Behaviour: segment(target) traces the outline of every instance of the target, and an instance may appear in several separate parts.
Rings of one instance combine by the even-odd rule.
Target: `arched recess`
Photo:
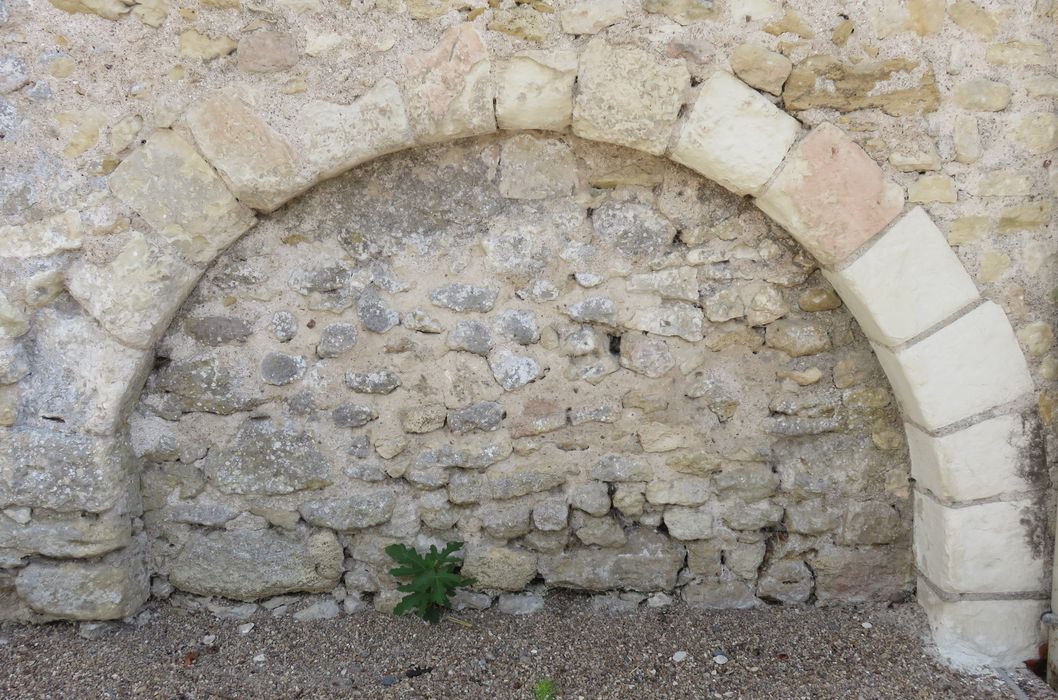
[[[720,71],[700,85],[689,105],[690,77],[682,63],[595,39],[580,52],[532,53],[493,63],[476,29],[463,25],[449,29],[435,49],[406,58],[400,82],[384,79],[350,106],[311,101],[299,113],[297,146],[292,145],[233,92],[218,92],[195,104],[174,130],[157,130],[110,175],[110,190],[145,221],[150,230],[135,234],[112,262],[102,269],[79,261],[67,275],[67,288],[90,316],[79,325],[55,324],[44,311],[37,317],[42,345],[80,399],[73,405],[51,396],[64,423],[15,426],[0,447],[0,499],[13,506],[83,512],[64,542],[36,542],[31,523],[6,537],[14,543],[35,541],[34,551],[51,558],[21,568],[15,583],[20,599],[36,611],[56,618],[121,618],[138,608],[147,597],[148,569],[129,516],[138,506],[124,421],[150,369],[153,347],[209,262],[255,224],[255,210],[269,213],[314,184],[379,156],[410,147],[511,129],[571,130],[581,137],[665,155],[753,201],[812,254],[869,337],[902,408],[916,481],[914,539],[919,595],[942,653],[955,663],[1013,663],[1031,655],[1040,636],[1039,617],[1045,604],[1045,523],[1022,415],[1034,392],[1027,365],[1003,310],[984,299],[924,210],[906,206],[902,189],[838,127],[825,123],[809,131],[755,90]]]

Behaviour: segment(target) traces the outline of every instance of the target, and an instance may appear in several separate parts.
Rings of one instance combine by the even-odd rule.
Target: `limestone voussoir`
[[[912,466],[912,474],[918,486],[931,492],[938,498],[946,502],[969,501],[1023,493],[1039,487],[1025,477],[1030,469],[1030,437],[1025,429],[1024,419],[1019,415],[1003,415],[983,421],[951,434],[935,437],[910,424],[905,424]]]
[[[815,128],[793,149],[779,173],[756,202],[761,209],[784,228],[825,267],[832,267],[846,259],[882,230],[902,212],[905,194],[900,186],[888,179],[876,163],[841,129],[829,123],[823,123]]]
[[[740,195],[755,194],[766,184],[794,143],[800,131],[799,123],[759,93],[728,73],[719,70],[703,83],[700,93],[671,152],[672,159],[687,166]]]
[[[158,234],[169,241],[183,254],[197,264],[206,264],[253,225],[255,221],[253,211],[238,202],[206,160],[187,142],[170,130],[163,129],[154,132],[143,146],[132,153],[115,170],[108,181],[111,191],[144,218]]]
[[[985,302],[972,311],[914,344],[895,351],[872,342],[877,357],[890,382],[907,418],[925,429],[933,431],[1022,397],[1032,391],[1033,383],[1013,330],[1003,310],[993,302]]]
[[[945,506],[929,496],[916,492],[914,513],[917,524],[914,536],[916,566],[922,574],[943,590],[955,593],[1009,594],[1038,593],[1044,590],[1046,556],[1043,532],[1036,532],[1037,526],[1026,515],[1035,512],[1036,507],[1030,499],[983,503],[954,507]]]
[[[918,602],[926,611],[935,642],[941,654],[948,662],[960,667],[969,668],[984,666],[1013,666],[1036,656],[1041,636],[1040,616],[1049,607],[1046,600],[945,600],[921,577],[917,587]]]
[[[916,207],[901,218],[861,256],[841,270],[823,272],[848,307],[852,310],[865,334],[874,340],[888,346],[894,346],[909,340],[976,300],[979,296],[975,285],[940,231],[921,207]]]

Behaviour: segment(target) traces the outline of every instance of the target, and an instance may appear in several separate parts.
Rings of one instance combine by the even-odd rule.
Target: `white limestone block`
[[[1046,519],[1039,505],[1030,500],[991,502],[952,508],[944,506],[931,497],[916,492],[915,507],[914,549],[917,569],[941,589],[955,593],[1031,593],[1043,591],[1047,557],[1044,528]]]
[[[1038,654],[1038,645],[1044,640],[1040,617],[1050,606],[1046,600],[944,600],[920,577],[917,589],[918,602],[927,613],[934,640],[942,657],[956,667],[967,669],[982,667],[1018,665]]]
[[[1002,309],[992,302],[986,302],[966,315],[916,343],[895,352],[876,343],[872,343],[880,364],[885,371],[907,418],[928,430],[936,430],[989,409],[1014,400],[1033,390],[1033,383],[1015,335]]]
[[[572,51],[529,51],[504,61],[497,70],[496,103],[496,118],[500,129],[534,129],[562,131],[568,128],[571,122],[573,105],[573,90],[577,69],[577,54]]]
[[[800,130],[797,120],[782,111],[759,93],[728,73],[719,71],[705,81],[671,154],[672,159],[687,166],[740,195],[753,194],[765,185],[795,141]]]
[[[856,318],[865,334],[875,341],[890,346],[905,342],[979,298],[977,289],[943,235],[921,207],[917,207],[900,219],[859,258],[841,271],[822,271]]]
[[[1028,463],[1029,438],[1026,434],[1022,418],[1016,415],[1007,415],[990,419],[951,434],[940,437],[931,436],[911,424],[905,425],[912,466],[912,475],[919,486],[930,491],[942,500],[954,502],[989,498],[1001,495],[1025,492],[1036,486],[1022,473]]]

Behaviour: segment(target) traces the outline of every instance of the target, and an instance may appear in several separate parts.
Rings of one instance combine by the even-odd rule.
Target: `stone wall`
[[[340,591],[369,591],[371,547],[353,544],[338,511],[385,519],[367,536],[412,538],[412,528],[457,533],[479,548],[478,571],[553,572],[558,536],[488,532],[486,515],[509,494],[535,523],[536,487],[567,496],[570,551],[606,551],[593,537],[644,539],[688,569],[674,581],[704,604],[749,598],[755,575],[784,560],[791,591],[804,590],[806,559],[820,601],[829,575],[841,598],[906,591],[908,491],[913,492],[916,587],[944,651],[955,660],[1016,660],[1034,646],[1049,577],[1056,375],[1054,198],[1058,184],[1054,2],[946,0],[618,0],[541,3],[429,0],[342,3],[132,0],[0,0],[0,150],[0,564],[6,614],[89,619],[126,616],[143,602],[151,573],[160,596],[172,585],[208,594],[203,562],[240,552],[224,573],[230,587],[263,555],[283,559],[267,592],[331,589],[345,567],[358,572]],[[497,128],[557,131],[478,141],[395,158],[303,192],[381,154],[494,132]],[[424,370],[432,362],[477,365],[481,397],[460,395]],[[653,477],[626,482],[596,471],[627,463],[577,458],[591,450],[635,460]],[[553,222],[534,240],[557,249],[533,280],[534,248],[518,248],[518,227]],[[494,499],[445,509],[456,477],[479,481]],[[497,290],[490,311],[453,311],[444,299],[480,304],[492,294],[444,287],[455,282]],[[798,537],[797,508],[807,502],[830,532]],[[467,462],[505,435],[511,453],[477,471]],[[715,528],[710,539],[677,538],[679,517]],[[720,190],[643,154],[666,155],[736,194]],[[402,384],[387,395],[356,391],[395,379],[370,372],[389,366]],[[575,355],[567,337],[579,323],[594,348]],[[609,408],[621,417],[573,424],[576,412]],[[574,492],[591,481],[601,504],[578,508]],[[737,202],[745,194],[803,246]],[[162,344],[155,346],[203,272],[207,276]],[[411,511],[412,495],[436,506],[438,520]],[[463,162],[479,169],[451,181],[437,174]],[[715,545],[699,558],[680,556],[686,541]],[[378,498],[340,505],[355,483]],[[636,149],[638,155],[576,141],[575,136]],[[876,352],[894,395],[888,395],[867,349]],[[632,398],[662,392],[671,408]],[[643,514],[636,507],[631,483],[643,483]],[[595,563],[624,570],[622,554]],[[898,403],[908,439],[895,428]]]
[[[523,134],[394,155],[331,181],[273,215],[220,257],[170,326],[132,426],[156,571],[179,590],[246,600],[300,589],[300,575],[282,583],[249,574],[258,559],[290,537],[307,553],[316,537],[342,544],[329,548],[331,580],[312,583],[312,590],[336,586],[351,611],[374,593],[377,607],[392,606],[394,586],[382,548],[395,540],[418,544],[467,541],[467,569],[485,591],[522,591],[534,583],[599,591],[665,592],[711,607],[901,598],[911,591],[909,463],[895,405],[868,343],[816,266],[785,233],[747,203],[672,162],[576,139]]]

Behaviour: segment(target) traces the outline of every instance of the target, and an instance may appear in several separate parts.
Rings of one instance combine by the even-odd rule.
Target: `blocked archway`
[[[42,313],[43,339],[64,364],[56,369],[92,400],[71,405],[63,396],[40,396],[38,412],[44,422],[14,429],[4,457],[12,506],[85,511],[66,542],[43,542],[33,551],[65,561],[37,561],[22,569],[15,583],[22,599],[40,613],[70,618],[121,617],[145,599],[147,571],[127,514],[137,509],[123,421],[150,368],[153,347],[206,266],[254,223],[254,209],[270,212],[316,183],[381,155],[409,147],[510,129],[566,130],[585,138],[663,154],[753,201],[815,256],[873,344],[903,410],[916,480],[915,544],[920,596],[941,648],[952,660],[1013,662],[1027,655],[1037,640],[1045,577],[1042,524],[1021,413],[1032,393],[1032,382],[1010,325],[999,307],[981,299],[970,279],[924,210],[906,207],[901,189],[841,130],[827,123],[805,134],[798,122],[726,72],[706,80],[683,115],[690,78],[678,62],[662,62],[645,52],[591,42],[582,54],[523,55],[494,67],[477,32],[468,25],[449,30],[438,47],[407,60],[401,84],[383,80],[351,106],[309,103],[301,114],[301,142],[293,147],[235,94],[216,94],[189,110],[184,131],[158,130],[110,176],[110,190],[139,214],[151,229],[135,237],[105,269],[81,263],[68,275],[67,288],[99,325],[86,318],[75,336]],[[11,539],[35,537],[29,524]],[[82,564],[73,558],[107,556]]]

